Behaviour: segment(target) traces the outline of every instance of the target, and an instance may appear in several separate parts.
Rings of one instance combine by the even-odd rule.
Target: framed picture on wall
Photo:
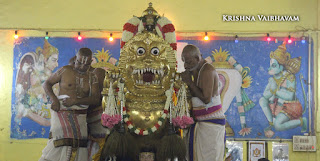
[[[248,160],[251,161],[258,161],[258,159],[263,158],[267,157],[266,156],[266,145],[265,141],[249,141],[248,150]]]
[[[243,161],[243,144],[242,142],[234,141],[228,141],[227,139],[226,144],[227,151],[226,153],[226,157],[230,157],[231,158],[230,161]]]
[[[272,151],[273,157],[273,161],[289,161],[289,147],[288,143],[279,143],[273,142],[272,145]]]

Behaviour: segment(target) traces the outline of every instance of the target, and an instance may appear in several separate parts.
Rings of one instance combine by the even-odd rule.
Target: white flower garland
[[[188,108],[189,105],[188,104],[186,93],[186,89],[184,83],[181,88],[179,90],[177,95],[178,101],[177,105],[175,107],[173,113],[174,111],[174,116],[177,117],[187,116],[190,117],[189,111]]]
[[[109,116],[113,116],[119,113],[116,105],[116,102],[113,89],[112,86],[113,82],[112,84],[112,81],[110,81],[110,85],[109,87],[107,101],[106,100],[107,104],[106,107],[103,113],[106,114],[111,115]]]

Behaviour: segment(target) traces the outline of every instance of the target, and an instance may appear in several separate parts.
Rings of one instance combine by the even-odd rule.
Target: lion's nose
[[[151,64],[153,61],[150,59],[145,59],[144,62],[148,64]]]

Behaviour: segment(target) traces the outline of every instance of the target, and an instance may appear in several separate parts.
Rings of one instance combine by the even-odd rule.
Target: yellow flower
[[[251,76],[248,76],[244,78],[242,82],[242,88],[246,88],[250,87],[251,83],[252,83],[252,79]]]
[[[177,104],[177,97],[175,92],[173,92],[172,99],[172,100],[174,104],[175,107]]]
[[[97,50],[97,53],[94,54],[94,56],[97,60],[97,62],[107,62],[111,56],[111,53],[110,55],[109,50],[104,51],[104,49],[103,47],[101,51]]]
[[[220,47],[219,52],[216,48],[215,51],[212,51],[213,54],[212,55],[214,58],[215,62],[225,62],[227,58],[230,54],[227,53],[230,51],[223,50],[222,52],[222,47]]]

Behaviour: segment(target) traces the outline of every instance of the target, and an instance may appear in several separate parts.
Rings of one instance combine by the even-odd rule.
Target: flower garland
[[[188,109],[188,103],[187,99],[186,92],[185,84],[183,84],[178,93],[178,100],[179,100],[176,105],[175,103],[175,107],[173,111],[173,115],[175,116],[172,120],[173,125],[181,128],[182,129],[186,128],[190,125],[194,123],[194,121],[192,117],[191,118]]]
[[[133,124],[129,119],[130,115],[127,114],[127,111],[125,107],[123,107],[123,113],[124,121],[127,125],[129,130],[132,132],[133,132],[138,135],[142,135],[143,136],[151,134],[157,131],[163,123],[167,117],[169,112],[168,110],[172,100],[172,95],[174,91],[173,90],[173,83],[172,83],[169,90],[166,91],[166,95],[167,97],[164,110],[163,111],[161,116],[158,120],[158,121],[152,128],[142,129],[135,126]]]
[[[109,89],[108,94],[107,101],[106,101],[107,103],[106,107],[102,115],[101,116],[102,125],[106,127],[111,129],[112,128],[122,120],[121,115],[119,115],[118,109],[117,107],[115,98],[112,86],[112,81],[110,81]]]

